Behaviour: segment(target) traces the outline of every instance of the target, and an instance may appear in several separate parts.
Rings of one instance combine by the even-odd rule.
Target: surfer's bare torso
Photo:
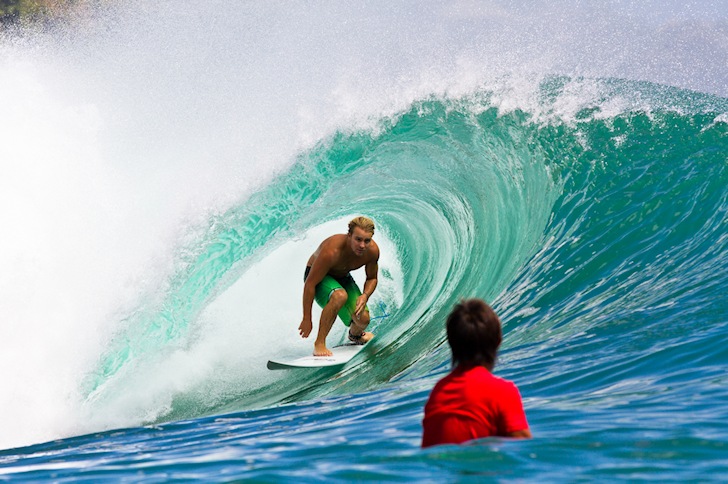
[[[376,263],[379,253],[379,248],[370,237],[359,237],[363,239],[360,244],[364,245],[367,238],[370,240],[360,251],[349,246],[359,244],[355,233],[351,238],[345,234],[336,234],[324,240],[310,257],[306,265],[313,269],[314,265],[321,254],[324,253],[324,258],[321,260],[327,271],[324,273],[336,278],[341,278],[346,276],[352,271],[372,262]]]

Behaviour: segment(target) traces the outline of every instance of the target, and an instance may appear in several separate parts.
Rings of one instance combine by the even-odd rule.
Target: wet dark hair
[[[452,351],[452,361],[453,367],[461,365],[465,367],[483,366],[491,371],[495,365],[497,352],[502,340],[502,332],[500,320],[491,307],[481,299],[469,299],[462,301],[456,305],[448,316],[446,325],[448,342]]]

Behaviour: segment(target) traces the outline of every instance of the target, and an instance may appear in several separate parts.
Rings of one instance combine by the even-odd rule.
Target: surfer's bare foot
[[[333,356],[333,353],[327,348],[325,344],[320,344],[316,343],[314,346],[314,350],[313,355],[316,356]]]

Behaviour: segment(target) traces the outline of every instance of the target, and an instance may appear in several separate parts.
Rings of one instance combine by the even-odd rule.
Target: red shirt
[[[497,377],[480,365],[468,369],[456,368],[436,384],[426,404],[424,414],[422,447],[452,443],[461,443],[469,440],[493,436],[506,436],[512,432],[529,429],[519,391],[513,382]]]

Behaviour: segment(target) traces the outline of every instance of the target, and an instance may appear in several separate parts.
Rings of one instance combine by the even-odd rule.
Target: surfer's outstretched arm
[[[303,317],[299,327],[299,333],[303,338],[307,338],[311,333],[313,326],[311,314],[315,291],[315,286],[310,285],[307,281],[304,286],[303,297]]]
[[[331,256],[327,251],[321,251],[315,259],[307,276],[304,285],[302,305],[303,305],[303,317],[299,327],[299,333],[303,338],[307,338],[310,334],[313,328],[312,317],[312,308],[315,297],[316,285],[320,283],[328,272],[331,264],[330,260]]]

